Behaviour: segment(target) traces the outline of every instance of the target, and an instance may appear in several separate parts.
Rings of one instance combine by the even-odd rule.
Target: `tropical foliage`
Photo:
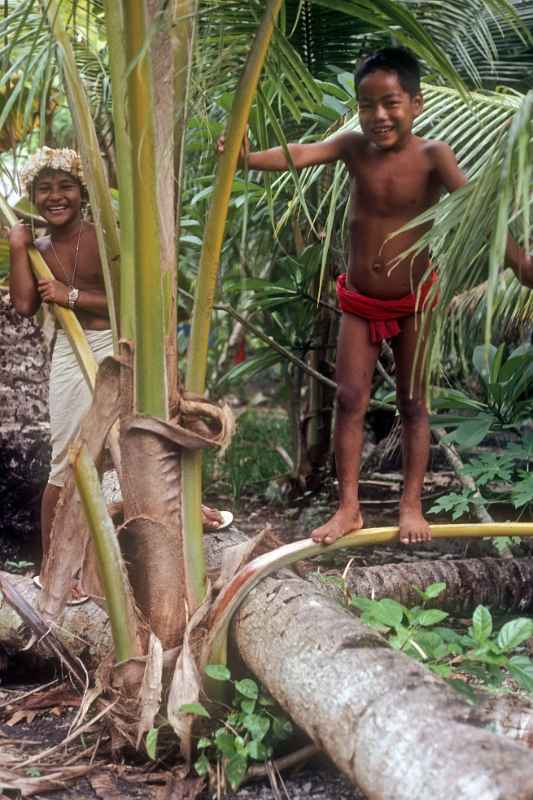
[[[203,614],[207,587],[200,510],[202,464],[200,450],[207,442],[227,443],[227,418],[213,403],[200,401],[208,384],[227,375],[226,342],[239,323],[253,348],[263,336],[278,339],[290,365],[282,367],[270,349],[257,354],[255,366],[288,376],[294,408],[304,395],[299,360],[308,359],[321,382],[331,368],[336,314],[328,305],[332,275],[343,267],[347,183],[340,165],[262,179],[247,171],[234,175],[247,120],[253,144],[261,147],[295,138],[308,141],[357,124],[349,64],[369,47],[394,40],[410,46],[424,61],[426,106],[416,129],[425,135],[448,139],[473,182],[427,214],[437,223],[427,237],[442,273],[442,303],[486,280],[487,327],[495,311],[502,255],[509,221],[524,245],[530,238],[531,116],[533,97],[520,83],[531,60],[531,3],[500,0],[419,3],[409,0],[319,0],[315,2],[178,0],[174,3],[102,0],[6,0],[0,25],[1,88],[0,126],[22,119],[24,135],[13,137],[1,164],[15,194],[17,165],[37,143],[74,142],[80,148],[88,180],[120,360],[122,486],[128,531],[129,585],[87,448],[77,452],[76,474],[99,553],[101,573],[121,660],[183,643],[169,697],[168,719],[185,742],[188,726],[182,706],[197,700],[200,683],[191,662],[189,636]],[[64,601],[71,577],[63,563],[46,577]],[[178,367],[176,325],[186,337],[187,357]],[[54,533],[56,548],[72,506],[65,503]],[[152,633],[149,645],[136,616],[133,599],[144,614]],[[226,127],[224,155],[216,163],[212,143]],[[236,597],[218,605],[224,626]],[[314,419],[320,411],[312,383],[307,389]],[[323,326],[315,309],[318,295],[329,322]],[[209,332],[216,293],[224,301]],[[494,81],[511,79],[515,88],[494,89]],[[142,718],[139,737],[152,728],[153,719]],[[434,321],[437,339],[446,321],[442,313]],[[342,23],[342,47],[331,49]],[[233,376],[253,371],[249,360]],[[512,402],[522,402],[522,383]],[[73,553],[69,569],[80,568]]]

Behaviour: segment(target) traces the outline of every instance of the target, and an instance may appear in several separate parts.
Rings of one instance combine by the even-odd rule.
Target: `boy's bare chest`
[[[387,215],[409,216],[409,212],[416,214],[434,202],[435,187],[431,168],[426,159],[416,157],[409,161],[405,160],[381,164],[373,162],[358,164],[353,174],[352,197],[357,209]]]

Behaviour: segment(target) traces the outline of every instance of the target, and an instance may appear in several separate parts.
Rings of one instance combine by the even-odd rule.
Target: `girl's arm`
[[[9,280],[11,301],[19,314],[29,317],[36,313],[41,304],[41,299],[29,260],[28,249],[33,243],[29,226],[19,223],[11,228],[8,236],[10,248],[10,276]]]
[[[108,312],[105,290],[84,290],[80,289],[75,304],[71,307],[68,300],[69,288],[63,283],[57,280],[46,280],[42,279],[37,282],[37,288],[42,302],[53,303],[68,308],[85,311],[95,316],[99,317],[108,318]]]

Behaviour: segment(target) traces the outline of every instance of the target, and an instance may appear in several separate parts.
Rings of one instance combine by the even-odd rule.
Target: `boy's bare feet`
[[[359,508],[341,508],[323,525],[312,531],[311,537],[314,542],[328,545],[349,533],[363,528],[363,519]]]
[[[430,527],[423,515],[420,502],[410,503],[401,500],[400,505],[399,528],[400,526],[400,541],[405,544],[410,544],[430,541],[432,537]]]

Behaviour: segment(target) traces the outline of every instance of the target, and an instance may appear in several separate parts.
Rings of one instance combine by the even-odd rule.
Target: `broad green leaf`
[[[247,714],[252,714],[255,709],[256,701],[249,699],[244,699],[240,704],[242,711]]]
[[[258,761],[262,761],[266,760],[269,756],[269,748],[266,747],[262,741],[252,740],[247,744],[246,751],[249,756],[253,759]]]
[[[504,625],[497,635],[497,645],[505,652],[509,652],[520,645],[533,635],[533,620],[525,618],[519,618],[510,621]]]
[[[197,749],[204,749],[209,747],[213,744],[211,739],[206,737],[200,737],[196,745]]]
[[[431,599],[435,598],[441,594],[446,588],[446,582],[436,582],[429,585],[423,593],[424,597],[427,599]]]
[[[247,758],[241,754],[235,754],[225,765],[224,770],[227,778],[233,790],[237,790],[246,774],[247,768]]]
[[[261,741],[269,730],[270,728],[270,721],[268,717],[255,714],[251,714],[244,717],[243,722],[244,726],[255,740]]]
[[[373,605],[371,611],[372,617],[379,623],[394,628],[396,628],[401,625],[405,610],[401,604],[388,598],[384,598]]]
[[[479,416],[465,422],[460,425],[451,433],[443,437],[443,441],[455,441],[460,448],[469,448],[474,447],[480,444],[486,436],[495,422],[495,418],[491,415],[480,414]]]
[[[350,604],[356,608],[364,612],[372,609],[376,601],[373,601],[368,598],[352,595],[350,599]]]
[[[448,613],[438,609],[428,609],[421,612],[417,618],[416,621],[417,624],[425,627],[437,624],[445,619],[449,616]]]
[[[225,730],[218,730],[215,736],[215,744],[218,750],[225,756],[229,758],[233,757],[236,751],[235,742],[235,738],[233,734],[231,734]]]
[[[182,704],[179,708],[180,713],[188,715],[192,715],[210,718],[210,714],[201,703],[191,703],[189,704]]]
[[[475,610],[472,619],[472,628],[475,639],[479,642],[485,642],[491,635],[493,627],[492,617],[490,611],[482,605],[479,605]]]
[[[145,742],[146,751],[150,759],[156,761],[157,742],[158,738],[159,728],[153,727],[147,732]]]
[[[259,694],[259,690],[257,684],[252,680],[247,678],[240,681],[235,681],[235,687],[238,692],[245,697],[253,700],[257,699]]]
[[[202,777],[208,773],[209,767],[209,761],[204,752],[194,764],[194,767],[198,775]]]
[[[520,508],[533,502],[533,473],[520,471],[521,479],[513,484],[511,495],[513,504],[516,508]]]
[[[515,656],[510,659],[508,665],[509,671],[514,679],[520,686],[528,691],[533,691],[533,663],[528,656],[523,655],[521,656]]]
[[[229,669],[225,665],[219,664],[209,664],[204,668],[204,672],[211,678],[218,681],[227,681],[231,679],[231,674]]]

